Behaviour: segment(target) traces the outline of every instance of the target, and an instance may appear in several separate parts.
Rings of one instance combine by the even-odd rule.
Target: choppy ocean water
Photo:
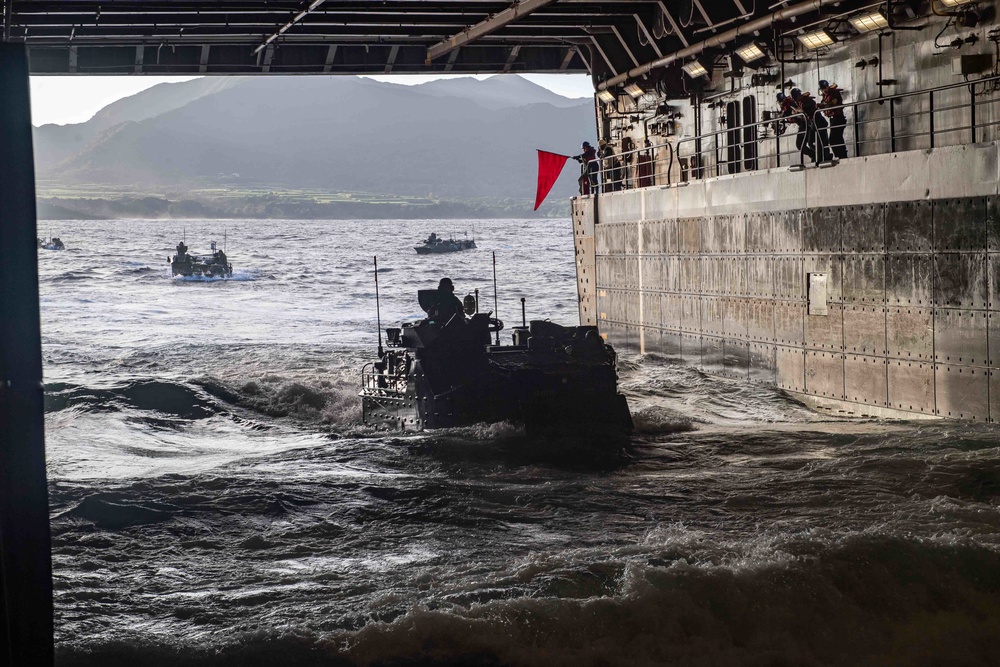
[[[47,222],[41,232],[62,237],[68,251],[40,251],[48,465],[51,491],[58,665],[414,665],[994,665],[1000,649],[1000,430],[982,424],[833,421],[807,411],[776,391],[703,376],[696,371],[623,357],[620,371],[639,429],[628,449],[608,455],[549,455],[515,427],[503,424],[404,436],[374,432],[360,426],[359,367],[372,359],[376,343],[372,256],[378,253],[383,326],[420,315],[414,293],[448,274],[461,294],[479,288],[484,304],[493,303],[491,251],[497,251],[500,318],[515,322],[524,295],[529,316],[573,325],[577,317],[570,221],[191,221]],[[166,258],[183,234],[194,252],[225,236],[235,273],[232,280],[191,281],[171,278]],[[417,258],[411,246],[429,232],[462,234],[475,232],[479,251]]]

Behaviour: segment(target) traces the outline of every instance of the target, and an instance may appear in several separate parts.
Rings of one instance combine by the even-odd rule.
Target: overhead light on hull
[[[707,68],[697,61],[692,61],[682,66],[683,71],[688,74],[691,78],[696,78],[709,75],[709,73]]]
[[[824,30],[819,30],[812,32],[797,36],[798,39],[807,49],[814,50],[830,46],[836,41],[831,35]]]
[[[609,90],[605,89],[597,92],[597,96],[600,101],[606,104],[614,102],[616,100],[616,96]]]
[[[627,85],[624,89],[625,92],[630,95],[633,99],[637,99],[642,96],[646,92],[636,83],[632,83]]]
[[[889,28],[889,24],[887,18],[880,12],[872,12],[848,18],[849,22],[858,32],[863,34],[874,31],[885,30]]]
[[[735,50],[735,55],[737,56],[746,63],[749,63],[764,58],[767,54],[756,43],[750,43]]]

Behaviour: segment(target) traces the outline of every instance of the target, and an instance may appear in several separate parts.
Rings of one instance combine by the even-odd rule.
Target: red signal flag
[[[536,149],[538,154],[538,171],[536,197],[534,210],[537,210],[554,185],[560,174],[566,162],[571,157]]]

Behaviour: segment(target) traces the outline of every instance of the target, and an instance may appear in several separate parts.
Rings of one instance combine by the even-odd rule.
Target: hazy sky
[[[161,83],[186,81],[198,77],[118,76],[38,76],[31,78],[32,121],[35,126],[51,123],[63,124],[85,122],[106,105]],[[561,75],[539,74],[524,77],[561,95],[577,98],[594,95],[589,75],[573,74]],[[416,84],[442,77],[438,76],[399,75],[395,76],[372,76],[373,79],[403,84]]]

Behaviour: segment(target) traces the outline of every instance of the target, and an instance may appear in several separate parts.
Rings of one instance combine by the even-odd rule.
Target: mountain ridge
[[[512,197],[529,201],[534,195],[535,147],[562,153],[575,148],[594,131],[591,100],[570,100],[515,75],[478,80],[467,76],[408,86],[360,77],[245,77],[219,82],[203,79],[155,86],[104,108],[88,122],[74,126],[43,126],[35,129],[37,152],[36,169],[40,179],[60,185],[98,184],[110,187],[196,189],[214,185],[327,189],[332,192],[380,192],[411,196],[432,195],[454,200]],[[550,197],[565,198],[576,192],[575,178],[562,177]],[[76,129],[75,142],[59,145],[60,138]]]

